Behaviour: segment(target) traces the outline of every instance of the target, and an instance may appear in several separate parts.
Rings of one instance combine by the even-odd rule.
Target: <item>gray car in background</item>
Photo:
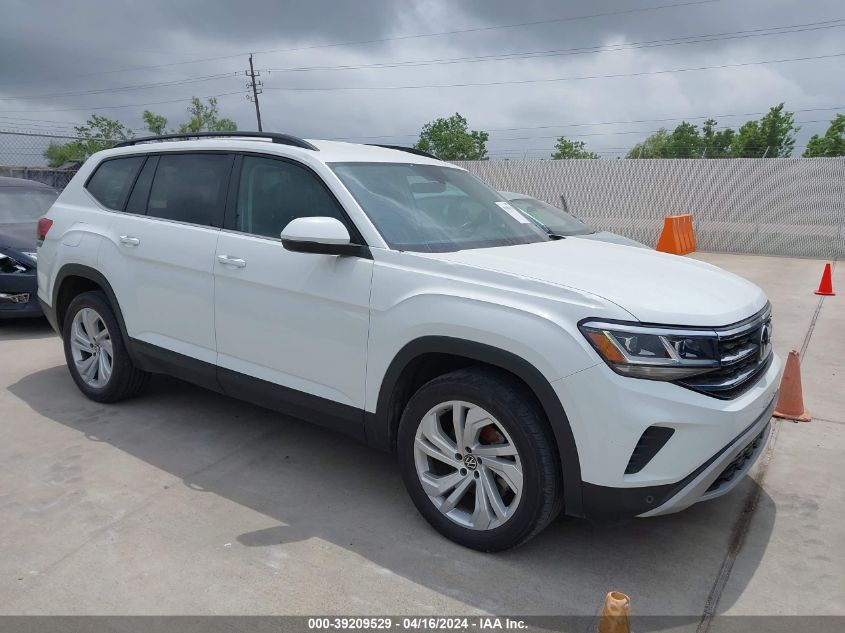
[[[521,212],[552,236],[561,237],[575,237],[603,241],[623,245],[644,248],[650,248],[641,243],[621,235],[606,231],[597,231],[574,216],[545,202],[523,194],[511,192],[501,191],[499,193]]]

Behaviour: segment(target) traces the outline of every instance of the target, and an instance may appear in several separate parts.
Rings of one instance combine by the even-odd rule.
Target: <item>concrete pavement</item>
[[[632,596],[636,614],[680,615],[769,613],[774,602],[784,614],[845,613],[840,597],[845,589],[845,476],[840,465],[845,443],[845,335],[845,270],[839,266],[833,280],[841,295],[823,300],[812,294],[823,268],[819,260],[698,254],[694,255],[748,277],[766,289],[775,310],[777,353],[806,347],[802,368],[807,406],[820,418],[808,424],[778,423],[766,457],[732,494],[672,516],[635,521],[619,528],[597,529],[582,521],[562,518],[523,548],[494,556],[459,548],[437,535],[419,516],[406,495],[391,458],[319,428],[163,377],[156,377],[143,396],[117,405],[100,405],[84,398],[69,379],[58,339],[43,323],[0,323],[0,537],[0,614],[456,614],[491,613],[594,615],[606,591],[616,588]]]

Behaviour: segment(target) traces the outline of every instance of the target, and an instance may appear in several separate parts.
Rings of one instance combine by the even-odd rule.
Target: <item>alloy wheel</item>
[[[86,307],[78,311],[72,320],[70,345],[75,367],[80,377],[86,385],[96,388],[102,388],[107,384],[112,373],[113,363],[113,348],[111,336],[102,317],[94,309]]]
[[[417,475],[428,498],[441,513],[460,526],[475,530],[490,530],[502,525],[513,516],[522,495],[523,483],[522,463],[516,447],[503,425],[490,413],[477,405],[462,401],[448,401],[434,406],[420,421],[415,435],[414,456]]]

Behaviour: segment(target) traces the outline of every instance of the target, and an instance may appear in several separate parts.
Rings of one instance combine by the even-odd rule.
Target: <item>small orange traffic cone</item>
[[[780,395],[774,413],[775,417],[807,422],[811,421],[811,414],[804,408],[800,370],[800,359],[799,354],[795,349],[789,353],[780,388]]]
[[[615,591],[607,593],[599,620],[598,633],[630,633],[630,598],[626,594]]]
[[[825,296],[836,296],[832,284],[832,268],[830,263],[826,263],[819,287],[815,292],[815,294]]]

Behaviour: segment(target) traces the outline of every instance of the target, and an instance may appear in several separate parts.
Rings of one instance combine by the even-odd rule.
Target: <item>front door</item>
[[[290,160],[246,155],[235,165],[237,190],[232,226],[220,233],[215,258],[215,318],[220,382],[227,391],[352,434],[362,433],[372,260],[358,257],[297,253],[285,250],[279,237],[284,227],[296,217],[329,216],[344,221],[355,241],[358,234],[320,177],[306,167]]]

